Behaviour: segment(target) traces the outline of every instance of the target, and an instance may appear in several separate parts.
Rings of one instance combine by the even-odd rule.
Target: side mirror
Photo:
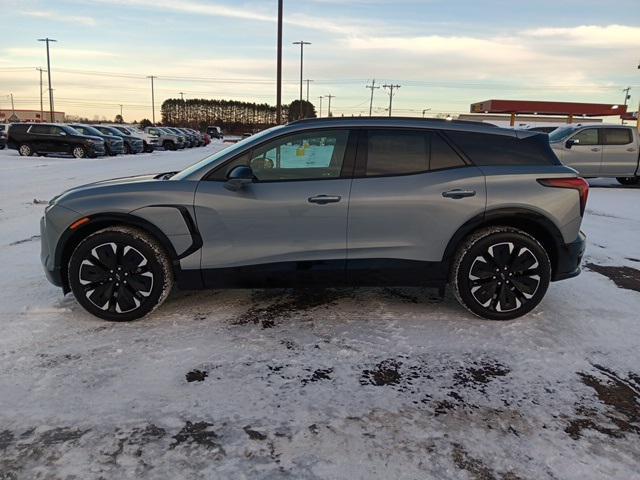
[[[243,188],[247,185],[253,182],[254,178],[253,171],[249,166],[240,165],[235,167],[229,172],[227,176],[227,180],[225,184],[225,188],[231,191],[237,191]]]
[[[580,143],[579,139],[570,139],[565,142],[565,147],[569,149],[574,145],[578,145]]]

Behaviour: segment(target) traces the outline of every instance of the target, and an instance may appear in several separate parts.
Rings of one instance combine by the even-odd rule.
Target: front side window
[[[570,139],[577,140],[579,145],[599,145],[598,138],[598,129],[586,129],[579,132]]]
[[[604,138],[603,145],[626,145],[632,143],[633,139],[631,130],[627,128],[606,128],[602,130]]]
[[[259,181],[302,180],[340,178],[349,135],[349,130],[333,130],[331,131],[316,131],[286,136],[268,143],[253,150],[248,158],[248,164],[252,169],[255,177]]]

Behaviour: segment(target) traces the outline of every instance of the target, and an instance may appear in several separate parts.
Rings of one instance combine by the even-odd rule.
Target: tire
[[[18,151],[21,156],[30,156],[34,154],[35,153],[32,148],[29,144],[20,144]]]
[[[529,234],[515,228],[503,226],[482,229],[469,236],[460,246],[453,263],[451,275],[455,296],[462,305],[475,315],[489,320],[511,320],[524,315],[534,309],[540,302],[546,293],[551,277],[551,266],[548,254],[539,242]]]
[[[156,240],[142,230],[124,226],[116,226],[99,230],[81,241],[72,254],[68,266],[68,278],[71,289],[77,301],[90,313],[102,319],[112,321],[130,321],[138,319],[150,313],[163,303],[173,287],[173,273],[169,256]]]
[[[78,146],[73,147],[71,152],[75,159],[76,158],[81,159],[81,158],[85,158],[88,156],[87,153],[86,149],[82,146],[76,145]]]
[[[617,177],[616,180],[622,185],[628,186],[632,185],[636,185],[640,184],[640,177]]]
[[[126,143],[124,143],[123,148],[123,154],[127,155],[130,154],[131,154],[131,150],[130,146]]]

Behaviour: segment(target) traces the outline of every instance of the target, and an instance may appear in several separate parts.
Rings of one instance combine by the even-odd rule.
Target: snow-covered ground
[[[239,479],[243,478],[340,479],[639,479],[640,464],[640,188],[592,188],[584,227],[590,239],[585,263],[591,265],[577,278],[553,284],[541,306],[527,317],[511,322],[486,322],[470,316],[448,295],[444,302],[429,291],[390,288],[256,291],[243,290],[175,293],[154,315],[125,325],[101,321],[89,315],[45,279],[39,261],[38,222],[48,198],[73,185],[122,175],[177,170],[222,146],[103,159],[20,158],[11,150],[0,153],[0,479]],[[614,185],[608,181],[597,181],[599,187]]]

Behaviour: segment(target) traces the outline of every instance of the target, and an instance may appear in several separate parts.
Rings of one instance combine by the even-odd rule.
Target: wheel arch
[[[65,266],[68,265],[71,255],[80,242],[92,234],[106,227],[121,226],[136,227],[156,239],[169,255],[173,268],[174,276],[178,277],[181,271],[179,261],[181,257],[176,251],[168,237],[156,226],[147,220],[135,215],[127,213],[101,213],[88,216],[90,220],[75,230],[67,229],[58,242],[55,253],[55,265],[59,266],[63,290],[65,294],[70,291],[70,287]]]
[[[552,270],[552,277],[558,269],[558,264],[561,248],[565,243],[559,228],[549,219],[540,213],[526,208],[505,208],[488,211],[471,219],[461,226],[452,237],[446,248],[443,261],[449,267],[461,243],[471,234],[479,229],[494,226],[506,226],[519,229],[533,236],[543,247],[549,256]]]

